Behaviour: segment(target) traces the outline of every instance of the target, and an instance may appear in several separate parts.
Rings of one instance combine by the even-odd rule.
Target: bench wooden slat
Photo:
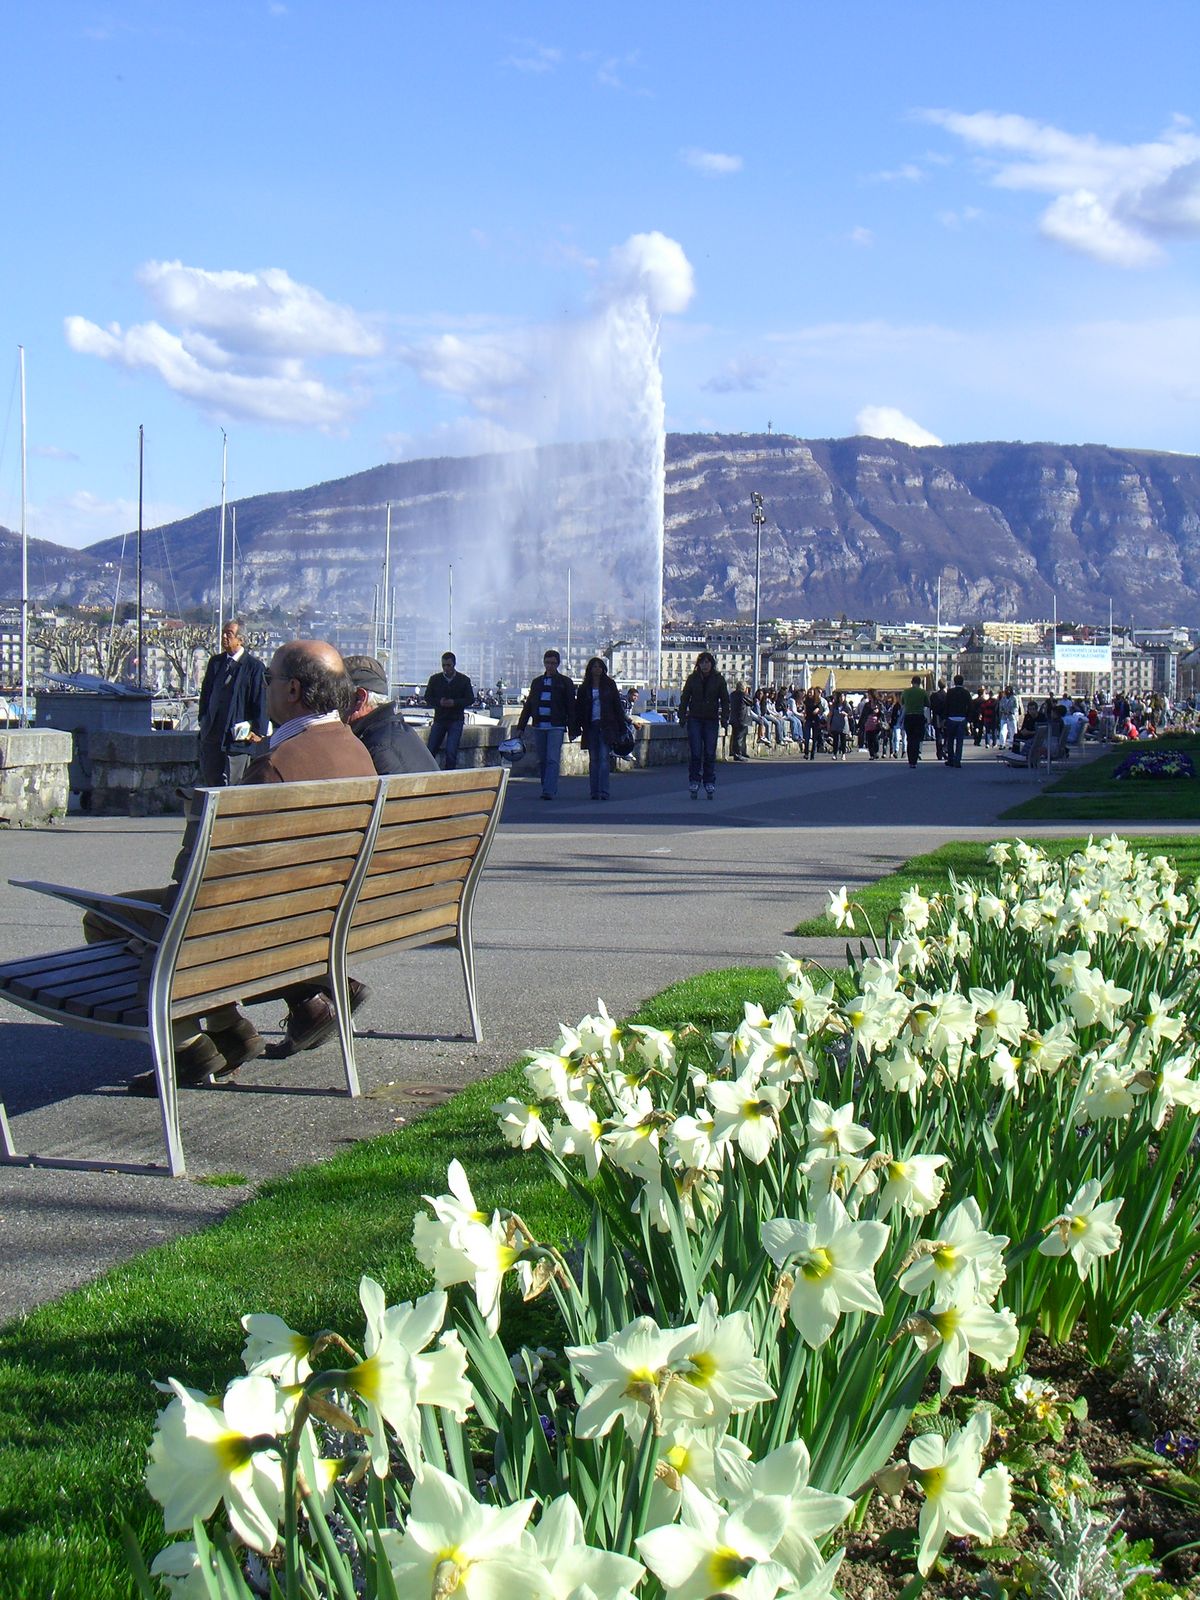
[[[478,813],[468,819],[459,817],[438,821],[414,823],[393,827],[381,825],[377,836],[376,853],[380,851],[389,852],[395,849],[453,840],[479,839],[486,828],[487,818]]]
[[[465,839],[452,839],[409,848],[382,850],[377,847],[372,857],[368,872],[368,878],[389,872],[399,872],[411,867],[421,867],[427,864],[446,862],[460,862],[467,866],[477,853],[482,835],[475,835]]]
[[[248,872],[215,879],[205,878],[197,894],[194,910],[198,911],[236,905],[246,900],[259,900],[264,888],[269,882],[270,891],[282,895],[298,894],[324,887],[339,895],[345,875],[343,858],[308,862],[268,873]]]
[[[456,913],[461,897],[460,886],[439,885],[379,896],[371,900],[360,900],[353,917],[352,928],[387,921],[419,911],[439,907]]]
[[[462,794],[396,798],[385,803],[381,828],[389,828],[403,824],[420,822],[430,819],[474,814],[480,816],[480,826],[486,826],[487,814],[480,810],[481,794],[469,791]]]
[[[332,927],[334,911],[327,907],[302,916],[286,916],[267,923],[253,921],[237,930],[237,938],[232,940],[226,930],[195,937],[188,935],[181,946],[176,962],[176,973],[209,964],[219,959],[234,946],[240,954],[261,954],[272,950],[286,948],[299,942],[328,937]]]
[[[97,989],[84,994],[73,995],[66,1000],[63,1007],[68,1013],[85,1017],[93,1017],[103,1010],[114,1010],[119,1013],[124,1012],[129,1005],[137,1001],[144,992],[139,982],[127,981],[123,983],[116,983],[105,989]]]
[[[306,972],[316,964],[322,973],[327,969],[329,945],[327,938],[316,938],[243,955],[240,951],[226,958],[187,969],[179,973],[172,991],[174,1000],[193,998],[193,1010],[204,1009],[195,999],[209,995],[217,989],[227,990],[232,986],[236,994],[239,985],[248,999],[255,991],[262,994],[299,980],[298,974],[302,968]]]
[[[240,933],[248,918],[271,920],[299,916],[322,909],[334,910],[342,895],[341,885],[334,883],[288,892],[281,892],[256,898],[248,894],[237,900],[194,911],[188,925],[188,939],[214,933]],[[274,888],[278,886],[278,874],[268,880]]]
[[[48,971],[58,967],[68,967],[81,964],[86,961],[100,963],[108,959],[113,953],[127,951],[126,941],[122,939],[102,942],[34,958],[26,958],[0,966],[0,986],[7,987],[12,980],[30,972]]]
[[[310,862],[342,860],[355,857],[362,844],[362,834],[355,832],[335,832],[322,837],[299,840],[283,841],[255,846],[233,846],[210,854],[205,873],[205,881],[246,873],[267,871]]]
[[[14,994],[36,999],[45,1004],[59,1004],[71,995],[85,993],[110,986],[114,979],[134,981],[143,974],[140,960],[125,951],[122,956],[101,965],[91,964],[78,969],[60,968],[51,973],[30,974],[16,981],[11,987]]]
[[[361,831],[366,829],[371,819],[372,806],[368,803],[309,808],[305,810],[289,810],[232,817],[219,816],[212,830],[212,849],[219,850],[273,841],[321,837],[331,832]]]
[[[451,937],[457,928],[457,907],[425,910],[383,923],[370,923],[360,927],[352,927],[348,941],[349,952],[366,954],[377,950],[382,946],[420,942],[431,942]]]
[[[173,1019],[189,1018],[218,1006],[243,1001],[253,1003],[256,998],[266,998],[282,985],[325,979],[328,972],[328,941],[322,944],[319,958],[292,969],[281,977],[268,975],[265,979],[250,981],[236,971],[226,972],[224,981],[205,991],[197,997],[173,997],[170,1012]],[[227,963],[235,968],[237,963]]]
[[[437,883],[463,883],[471,865],[468,860],[456,858],[448,860],[367,877],[360,893],[359,904],[390,894],[424,887]]]
[[[268,784],[239,786],[222,792],[220,810],[221,818],[239,817],[258,813],[273,814],[291,810],[302,810],[327,804],[332,785],[338,785],[338,801],[370,805],[374,802],[379,780],[375,776],[350,779],[312,780],[282,784]]]

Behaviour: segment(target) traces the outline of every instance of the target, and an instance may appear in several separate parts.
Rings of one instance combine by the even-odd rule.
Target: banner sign
[[[1056,642],[1054,648],[1054,665],[1056,671],[1064,672],[1112,673],[1112,651],[1111,644],[1094,645],[1090,644],[1067,644]]]

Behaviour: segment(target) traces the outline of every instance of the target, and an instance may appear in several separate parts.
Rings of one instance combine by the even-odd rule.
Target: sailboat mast
[[[222,428],[222,470],[218,562],[217,631],[218,640],[216,648],[220,649],[220,641],[223,630],[225,536],[227,457],[227,434]]]
[[[382,592],[386,598],[390,593],[390,551],[391,529],[391,505],[390,500],[386,506],[385,543],[382,582]],[[386,601],[385,597],[384,614],[383,649],[387,656],[389,679],[391,668],[391,641]]]
[[[25,356],[24,347],[18,345],[20,372],[21,477],[21,502],[20,509],[21,533],[20,646],[21,726],[28,726],[28,621],[29,605],[28,580],[27,497],[27,434]]]
[[[236,504],[230,508],[231,524],[230,549],[230,619],[237,618],[237,566]]]
[[[138,505],[137,570],[137,688],[142,689],[144,685],[143,624],[143,519],[144,497],[144,426],[139,424],[139,482]]]

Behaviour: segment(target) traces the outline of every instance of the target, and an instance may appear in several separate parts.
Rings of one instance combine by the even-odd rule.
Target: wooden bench
[[[997,759],[1010,768],[1035,771],[1045,767],[1047,771],[1053,762],[1069,758],[1065,727],[1051,741],[1046,723],[1038,723],[1027,748],[1019,753],[1009,750],[997,751]]]
[[[231,1002],[265,998],[296,982],[327,980],[333,993],[348,1094],[359,1094],[346,964],[415,944],[452,943],[460,952],[474,1037],[480,1039],[472,938],[473,895],[499,818],[507,774],[500,768],[197,791],[200,804],[191,851],[171,907],[36,882],[23,885],[93,910],[130,936],[0,966],[0,994],[22,1009],[73,1027],[151,1044],[170,1174],[184,1174],[171,1025]],[[32,1156],[16,1151],[0,1104],[0,1163],[161,1173],[163,1166]]]

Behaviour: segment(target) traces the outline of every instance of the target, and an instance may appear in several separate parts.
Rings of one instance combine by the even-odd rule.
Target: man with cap
[[[380,775],[423,772],[437,769],[437,762],[417,732],[406,724],[399,705],[389,699],[387,678],[381,663],[375,658],[366,655],[345,657],[345,668],[353,689],[353,694],[346,723],[363,745]]]
[[[476,698],[470,678],[457,671],[455,654],[447,650],[441,658],[441,671],[429,679],[424,696],[425,704],[433,709],[434,715],[428,739],[428,750],[435,758],[445,745],[445,770],[455,770],[466,710]]]

